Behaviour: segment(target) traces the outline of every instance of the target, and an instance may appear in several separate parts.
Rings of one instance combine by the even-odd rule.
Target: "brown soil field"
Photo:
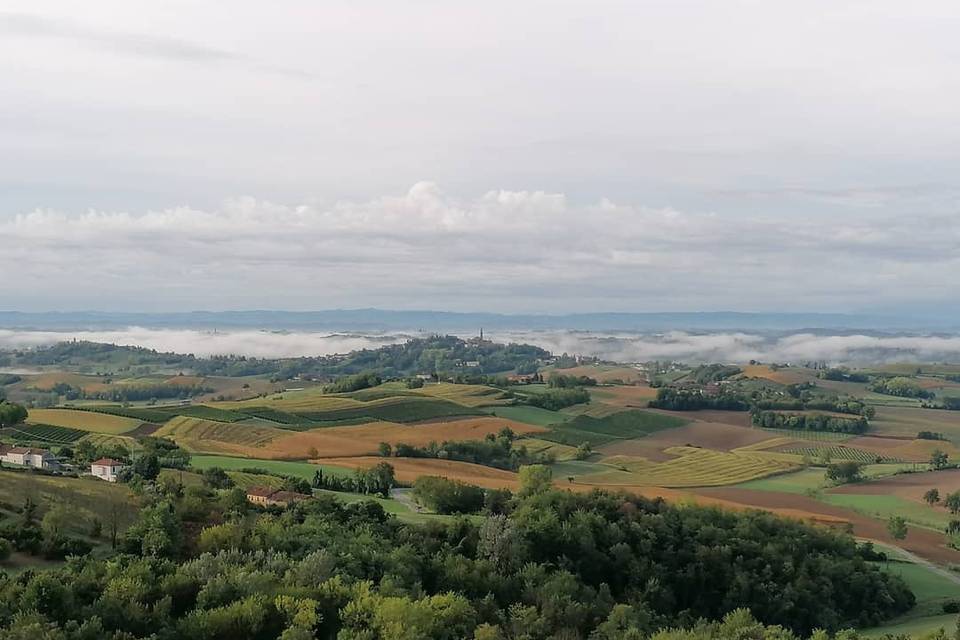
[[[845,442],[847,446],[862,449],[896,458],[900,458],[909,462],[928,462],[934,450],[940,449],[955,459],[960,458],[960,450],[950,442],[929,440],[913,440],[889,437],[863,436]]]
[[[761,430],[732,425],[727,423],[698,421],[682,427],[656,432],[644,438],[645,443],[662,448],[688,445],[721,451],[727,451],[773,439],[775,435]]]
[[[758,365],[747,365],[740,366],[745,377],[766,379],[781,384],[794,384],[804,382],[810,380],[815,377],[810,370],[793,368],[783,368],[776,370],[771,369],[768,365],[756,364]]]
[[[633,386],[621,386],[599,387],[590,389],[591,396],[606,404],[627,408],[639,407],[644,409],[650,400],[656,398],[656,389],[643,385],[635,385]]]
[[[686,411],[671,411],[660,409],[648,409],[648,411],[681,418],[686,420],[690,420],[713,423],[720,423],[748,428],[751,428],[751,420],[749,412],[728,411],[718,410]]]
[[[312,460],[312,462],[349,468],[368,468],[387,460],[394,468],[397,479],[403,482],[412,482],[422,475],[440,476],[465,482],[486,488],[506,488],[515,489],[519,486],[517,473],[464,462],[423,458],[385,458],[374,456],[327,458]]]
[[[847,509],[821,503],[811,498],[801,495],[733,488],[704,488],[696,490],[697,500],[700,496],[724,501],[727,505],[738,504],[743,508],[754,508],[766,510],[783,515],[805,514],[807,518],[827,523],[850,523],[856,536],[900,547],[928,560],[945,564],[960,562],[960,552],[946,547],[943,534],[918,527],[911,528],[907,538],[901,541],[894,540],[887,530],[885,522],[867,517]]]
[[[893,495],[920,502],[924,493],[931,488],[938,488],[942,497],[949,493],[960,490],[960,469],[901,474],[868,482],[847,485],[842,485],[829,490],[830,493],[849,494],[885,495]]]
[[[876,408],[877,412],[875,419],[871,420],[871,431],[878,434],[887,435],[904,435],[915,437],[918,431],[926,430],[944,433],[948,437],[960,438],[960,412],[932,409],[901,407],[889,407],[884,406]]]
[[[490,434],[496,434],[506,426],[519,435],[546,432],[544,428],[495,417],[478,417],[452,421],[434,422],[402,425],[388,422],[379,422],[350,426],[326,428],[300,432],[290,432],[291,435],[274,440],[252,454],[257,457],[288,458],[363,456],[376,453],[379,442],[387,442],[393,445],[404,443],[422,447],[432,442],[441,443],[448,440],[479,440]]]

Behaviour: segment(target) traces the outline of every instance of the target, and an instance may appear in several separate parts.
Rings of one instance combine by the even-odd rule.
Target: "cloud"
[[[576,204],[557,192],[497,190],[466,201],[448,195],[432,182],[420,182],[403,195],[322,205],[285,205],[243,196],[210,210],[186,207],[143,212],[89,211],[79,215],[41,209],[0,221],[0,236],[5,238],[6,267],[1,290],[9,300],[56,299],[60,308],[112,307],[129,309],[262,308],[310,309],[361,306],[507,311],[682,310],[726,309],[779,310],[847,310],[910,300],[941,300],[957,295],[958,284],[940,276],[960,268],[960,217],[936,214],[847,220],[812,216],[724,215],[615,203],[607,198],[593,204]]]
[[[252,357],[292,357],[340,354],[362,349],[372,349],[405,341],[408,337],[398,334],[370,335],[256,331],[221,332],[171,329],[162,330],[131,327],[125,330],[109,331],[76,331],[72,332],[0,330],[0,350],[20,349],[47,346],[63,341],[82,340],[129,346],[138,346],[165,352],[187,353],[202,357],[231,354]]]
[[[739,332],[694,334],[683,332],[669,332],[664,334],[598,333],[557,331],[515,332],[490,333],[493,340],[534,344],[557,354],[568,353],[624,362],[641,362],[664,360],[692,363],[715,362],[744,363],[752,359],[765,362],[796,363],[823,361],[833,364],[872,364],[892,362],[922,362],[957,361],[960,357],[960,336],[907,335],[897,336],[792,334],[783,336],[769,336]],[[413,332],[394,332],[381,334],[253,331],[216,332],[187,329],[157,329],[131,327],[123,330],[101,331],[38,331],[0,330],[0,350],[31,348],[75,339],[124,345],[134,345],[158,350],[206,356],[232,354],[254,357],[292,357],[329,355],[405,342]]]
[[[240,57],[235,53],[184,40],[168,37],[115,31],[90,27],[65,19],[54,19],[22,13],[0,12],[0,35],[70,39],[94,47],[116,52],[142,56],[164,58],[184,61],[215,62],[234,60]]]

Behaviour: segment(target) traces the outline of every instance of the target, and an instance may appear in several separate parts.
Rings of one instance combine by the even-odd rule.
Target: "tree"
[[[923,500],[929,505],[932,506],[936,504],[940,501],[940,494],[938,488],[932,488],[925,492],[923,496]]]
[[[939,449],[937,449],[932,452],[930,459],[930,467],[934,470],[940,470],[944,468],[948,465],[948,454]]]
[[[160,470],[160,464],[157,455],[151,453],[138,456],[134,459],[130,470],[132,474],[140,476],[146,480],[155,480],[159,474]]]
[[[592,453],[592,448],[589,442],[582,442],[577,448],[575,454],[575,458],[578,460],[585,460],[589,458]]]
[[[12,426],[24,422],[28,414],[27,409],[22,405],[4,401],[0,401],[0,428]]]
[[[903,540],[907,535],[908,530],[906,520],[901,516],[893,516],[888,520],[887,527],[888,531],[893,538],[897,540]]]
[[[862,479],[861,473],[862,469],[862,464],[855,461],[841,461],[843,462],[828,465],[826,473],[827,478],[835,482],[842,483],[847,483],[856,482]]]
[[[552,473],[549,467],[544,465],[530,465],[519,468],[520,496],[526,496],[541,493],[550,489],[552,484]]]
[[[955,515],[960,513],[960,491],[956,491],[947,495],[944,501],[944,505],[949,509],[951,513]]]
[[[392,447],[390,443],[386,442],[380,442],[378,446],[378,452],[381,457],[390,457],[392,454]]]
[[[234,484],[232,480],[222,468],[216,467],[209,467],[203,471],[202,476],[204,484],[209,487],[215,489],[226,489],[231,488]]]
[[[8,540],[4,538],[0,538],[0,562],[6,561],[10,556],[12,552],[13,548],[12,543]]]

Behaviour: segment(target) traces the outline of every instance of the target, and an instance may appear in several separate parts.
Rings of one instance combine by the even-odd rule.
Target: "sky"
[[[516,312],[747,310],[751,311],[855,311],[958,308],[960,245],[960,8],[957,2],[827,1],[502,2],[408,1],[232,3],[108,1],[86,3],[4,0],[0,4],[0,307],[9,310],[173,310],[381,308]]]

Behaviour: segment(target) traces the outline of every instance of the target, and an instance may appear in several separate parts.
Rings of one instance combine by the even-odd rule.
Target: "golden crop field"
[[[119,435],[134,430],[140,425],[141,421],[129,418],[93,412],[67,409],[30,409],[27,422],[72,428],[84,431],[114,435]]]
[[[466,385],[447,383],[429,384],[415,391],[420,394],[447,400],[469,407],[476,407],[503,404],[507,401],[500,390],[484,385]]]
[[[678,457],[662,462],[654,462],[641,458],[625,456],[614,456],[604,459],[603,463],[611,465],[611,471],[577,477],[579,483],[595,485],[615,485],[626,486],[633,485],[675,487],[719,486],[733,484],[797,468],[800,457],[787,454],[760,452],[723,452],[691,447],[669,447],[665,452]]]
[[[415,446],[425,446],[432,442],[440,443],[447,441],[484,439],[488,434],[496,434],[506,426],[519,435],[544,432],[545,428],[495,417],[472,417],[450,421],[423,423],[413,425],[388,422],[373,422],[350,426],[323,428],[300,432],[286,432],[286,436],[274,440],[255,453],[256,457],[268,457],[282,459],[299,459],[323,457],[361,456],[376,453],[380,442],[386,442],[392,445],[403,443]]]
[[[267,427],[253,426],[236,423],[225,423],[181,416],[172,419],[154,433],[155,436],[169,438],[186,450],[195,453],[233,453],[247,456],[255,455],[258,450],[274,440],[289,435],[289,431]]]
[[[541,454],[552,453],[558,461],[573,460],[576,455],[576,447],[533,438],[525,438],[517,442],[515,446],[525,446],[530,454]]]

